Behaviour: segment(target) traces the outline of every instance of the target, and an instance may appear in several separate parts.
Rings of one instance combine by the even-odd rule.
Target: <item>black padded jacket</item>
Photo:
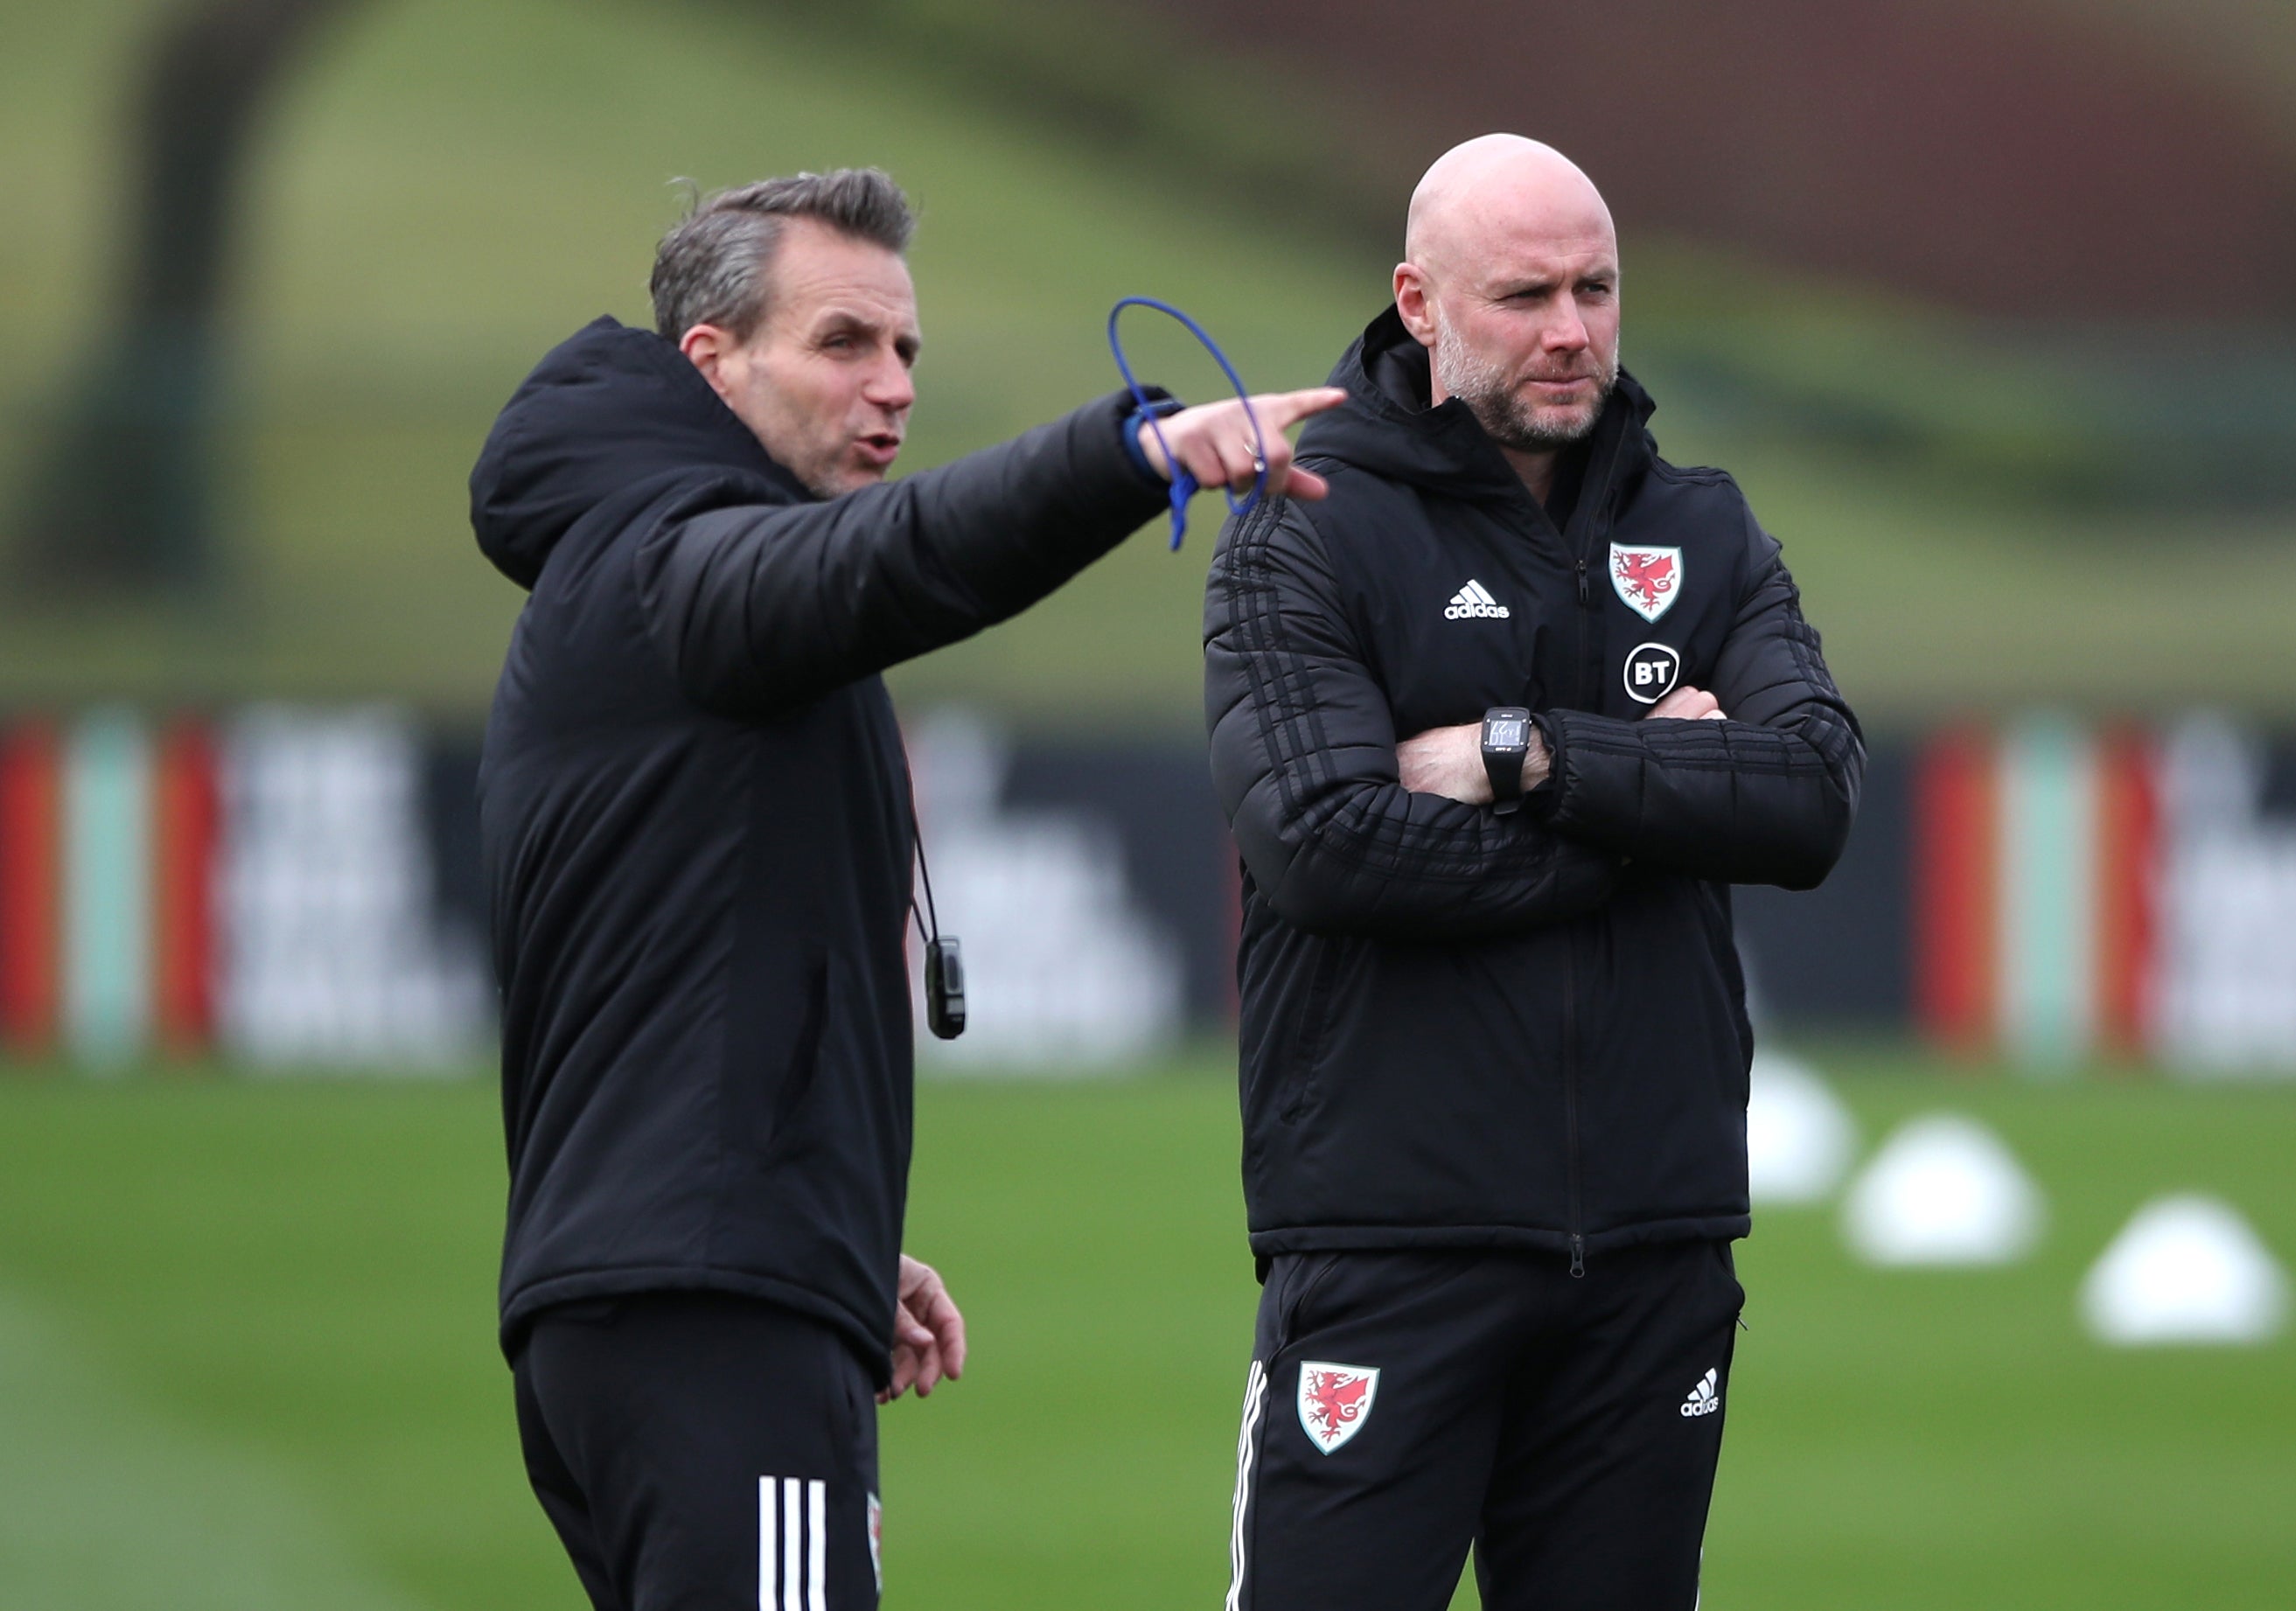
[[[884,1378],[910,1151],[913,1043],[905,951],[914,822],[902,740],[879,671],[1010,616],[1055,587],[1164,507],[1164,493],[1121,446],[1128,400],[1116,396],[951,465],[822,502],[773,461],[668,340],[601,319],[547,356],[503,411],[472,475],[473,525],[487,557],[530,593],[512,638],[487,730],[480,780],[481,832],[503,1013],[503,1096],[511,1180],[499,1304],[506,1352],[537,1309],[573,1298],[666,1288],[717,1288],[768,1298],[832,1323]]]
[[[1562,480],[1575,491],[1560,529],[1461,403],[1429,407],[1428,357],[1390,309],[1345,356],[1332,378],[1351,399],[1305,429],[1300,461],[1332,479],[1328,502],[1267,503],[1228,523],[1209,582],[1205,629],[1212,772],[1243,863],[1241,1073],[1246,1199],[1254,1252],[1445,1244],[1554,1249],[1578,1263],[1610,1244],[1744,1234],[1750,1223],[1743,1126],[1751,1041],[1730,913],[1730,884],[1816,885],[1841,853],[1858,800],[1864,748],[1778,552],[1726,474],[1669,465],[1648,434],[1649,397],[1626,375]],[[1513,815],[1400,788],[1397,740],[1510,704],[1532,707],[1554,754],[1553,779]],[[1641,719],[1677,683],[1711,691],[1728,721]]]

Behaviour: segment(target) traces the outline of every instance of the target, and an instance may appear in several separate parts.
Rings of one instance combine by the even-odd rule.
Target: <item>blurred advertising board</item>
[[[153,1058],[216,1059],[256,1070],[472,1070],[490,1057],[495,1015],[476,830],[477,738],[430,727],[398,707],[258,706],[195,716],[107,707],[0,716],[0,1053],[108,1070]],[[2206,715],[2152,726],[2097,726],[2042,714],[1995,727],[1954,727],[1874,745],[1858,827],[1841,867],[1820,891],[1740,890],[1734,896],[1759,1022],[1781,1031],[1902,1034],[2045,1073],[2100,1059],[2161,1066],[2181,1074],[2296,1073],[2296,748]],[[920,1045],[930,1073],[1112,1070],[1232,1026],[1239,875],[1198,746],[1183,740],[1014,738],[977,715],[945,709],[910,728],[910,749],[941,924],[965,943],[972,1022],[963,1040]]]
[[[431,742],[411,717],[387,706],[324,710],[256,706],[218,718],[152,719],[119,707],[13,721],[0,738],[0,1029],[18,1054],[59,1053],[91,1070],[119,1067],[150,1055],[224,1058],[253,1067],[411,1070],[459,1066],[484,1051],[492,1032],[492,995],[475,887],[474,767],[468,756]]]

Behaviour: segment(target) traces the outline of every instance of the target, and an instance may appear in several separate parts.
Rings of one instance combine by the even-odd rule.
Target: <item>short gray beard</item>
[[[1511,386],[1504,371],[1466,347],[1439,312],[1436,315],[1436,341],[1431,359],[1436,378],[1447,394],[1464,403],[1487,433],[1502,446],[1521,453],[1552,453],[1585,439],[1595,429],[1618,380],[1616,357],[1596,372],[1597,395],[1592,407],[1576,422],[1559,427],[1539,423],[1534,407]]]

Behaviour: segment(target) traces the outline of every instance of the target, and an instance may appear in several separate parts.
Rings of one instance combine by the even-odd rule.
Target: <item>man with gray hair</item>
[[[486,733],[480,800],[503,1016],[503,1090],[511,1179],[500,1310],[529,1476],[600,1611],[743,1607],[832,1611],[873,1606],[880,1588],[874,1398],[927,1392],[964,1366],[964,1321],[934,1272],[900,1252],[911,1127],[912,1032],[905,949],[916,829],[900,736],[879,672],[1011,616],[1054,589],[1165,507],[1171,458],[1201,485],[1247,486],[1261,470],[1241,401],[1166,413],[1160,442],[1123,393],[943,468],[886,483],[906,435],[921,336],[905,260],[913,216],[890,178],[865,168],[767,181],[708,197],[659,247],[652,332],[599,319],[545,357],[504,408],[472,474],[473,524],[488,559],[530,594],[512,640]],[[1340,397],[1325,388],[1259,398],[1270,495],[1318,497],[1321,479],[1292,470],[1282,429]]]
[[[1484,1605],[1496,1611],[1693,1611],[1741,1302],[1728,1245],[1750,1228],[1744,1108],[1751,1037],[1731,929],[1729,885],[1818,883],[1841,850],[1859,797],[1863,747],[1778,553],[1726,474],[1669,464],[1648,430],[1652,399],[1618,364],[1621,270],[1611,214],[1587,175],[1545,144],[1491,135],[1439,158],[1414,194],[1392,299],[1332,374],[1349,400],[1308,426],[1299,454],[1329,482],[1329,498],[1255,508],[1225,533],[1207,591],[1207,691],[1214,776],[1245,864],[1240,958],[1245,1199],[1264,1283],[1238,1453],[1228,1611],[1443,1611],[1472,1545]]]

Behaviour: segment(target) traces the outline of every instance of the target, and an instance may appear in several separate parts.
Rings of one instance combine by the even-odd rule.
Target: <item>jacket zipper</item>
[[[1580,1280],[1585,1275],[1585,1255],[1578,1110],[1578,1026],[1576,1004],[1578,939],[1575,931],[1566,936],[1566,987],[1563,999],[1562,1046],[1566,1145],[1567,1222],[1570,1255],[1570,1276]]]
[[[1566,989],[1563,1021],[1563,1055],[1570,1274],[1572,1279],[1584,1279],[1586,1266],[1581,1150],[1579,1133],[1579,1057],[1577,1001],[1578,939],[1575,930],[1566,939]],[[1602,522],[1597,515],[1587,515],[1581,551],[1574,557],[1577,595],[1578,678],[1581,681],[1579,707],[1599,710],[1603,674],[1597,669],[1591,687],[1584,685],[1592,642],[1588,632],[1594,604],[1589,579],[1590,551],[1594,534]],[[1606,495],[1609,465],[1605,460],[1602,487],[1590,483],[1582,496]]]
[[[1578,1037],[1577,1002],[1578,940],[1575,928],[1566,935],[1562,1051],[1565,1121],[1568,1232],[1570,1278],[1583,1280],[1586,1270],[1582,1170],[1579,1131]],[[1577,600],[1577,663],[1573,669],[1579,708],[1600,709],[1603,674],[1598,660],[1592,683],[1588,683],[1589,619],[1595,607],[1588,576],[1594,536],[1605,522],[1618,445],[1614,438],[1598,465],[1594,465],[1581,492],[1581,507],[1576,520],[1585,531],[1577,553],[1573,554]],[[1569,534],[1557,530],[1567,542]]]

